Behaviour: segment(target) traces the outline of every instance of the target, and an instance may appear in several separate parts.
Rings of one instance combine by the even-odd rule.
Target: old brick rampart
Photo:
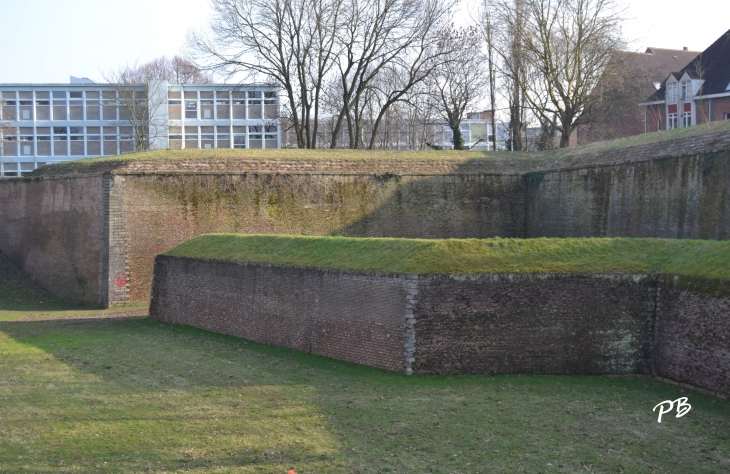
[[[7,180],[0,183],[0,249],[14,261],[36,282],[60,297],[93,305],[105,306],[119,300],[126,300],[125,287],[120,291],[112,287],[114,276],[125,278],[124,260],[126,252],[123,245],[112,246],[110,242],[126,238],[119,204],[121,193],[113,187],[117,180],[109,175],[37,180]]]
[[[406,306],[405,275],[386,276],[374,274],[319,270],[307,268],[249,264],[232,264],[226,262],[157,256],[150,312],[154,318],[304,351],[391,370],[403,370],[403,329]]]
[[[419,374],[521,374],[653,374],[726,396],[730,395],[730,360],[727,342],[730,338],[730,283],[715,281],[711,287],[723,291],[708,291],[707,280],[656,275],[544,274],[410,275],[204,260],[183,257],[157,256],[150,315],[159,319],[386,369]]]
[[[217,232],[438,238],[539,237],[592,237],[609,236],[710,239],[730,239],[730,133],[713,134],[612,150],[593,155],[588,150],[555,160],[545,155],[464,160],[426,159],[355,159],[327,160],[261,159],[157,161],[120,160],[114,167],[104,160],[88,168],[98,174],[60,178],[47,173],[17,180],[0,180],[0,248],[51,292],[69,299],[103,305],[129,301],[147,301],[150,292],[154,257],[199,234]],[[43,203],[56,202],[55,191],[63,182],[64,196],[89,196],[90,182],[94,187],[93,210],[79,211],[95,223],[75,225],[76,219],[56,205],[50,214]],[[71,207],[81,206],[85,198],[73,197]]]

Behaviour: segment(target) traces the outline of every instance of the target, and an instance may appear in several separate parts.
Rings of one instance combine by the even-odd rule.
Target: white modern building
[[[41,165],[85,158],[107,156],[133,152],[139,148],[137,137],[143,136],[151,149],[214,148],[280,148],[279,88],[263,85],[205,85],[169,84],[165,81],[155,81],[148,85],[130,86],[99,84],[73,78],[70,84],[0,84],[0,119],[12,126],[0,134],[0,177],[19,177]]]

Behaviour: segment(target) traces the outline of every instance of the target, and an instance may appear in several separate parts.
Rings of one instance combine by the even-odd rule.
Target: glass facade
[[[0,113],[4,120],[10,120],[14,129],[0,137],[0,177],[15,177],[31,171],[41,165],[89,157],[107,156],[133,152],[141,147],[144,136],[140,133],[140,140],[135,133],[134,114],[144,109],[150,116],[145,118],[150,130],[155,119],[163,125],[156,127],[162,137],[151,137],[151,130],[147,135],[150,143],[156,138],[154,148],[280,148],[279,102],[277,89],[268,87],[208,85],[167,85],[167,92],[153,112],[152,99],[147,100],[142,85],[134,94],[131,102],[122,90],[94,83],[65,85],[0,85]]]

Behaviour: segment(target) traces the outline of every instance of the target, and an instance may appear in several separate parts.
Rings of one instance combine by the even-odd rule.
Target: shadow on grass
[[[0,381],[0,413],[3,449],[0,455],[0,472],[53,472],[62,465],[77,473],[100,469],[111,472],[221,469],[232,472],[310,473],[451,472],[540,472],[550,463],[556,472],[590,471],[595,472],[723,472],[730,468],[730,403],[640,377],[548,376],[407,376],[149,319],[90,320],[86,321],[0,322]],[[681,419],[668,416],[659,425],[651,408],[661,401],[687,395],[694,409]]]
[[[148,312],[146,304],[139,304],[103,309],[66,301],[53,295],[38,285],[13,262],[4,254],[0,251],[0,321],[19,320],[44,320],[67,319],[98,318],[132,316],[146,316]]]

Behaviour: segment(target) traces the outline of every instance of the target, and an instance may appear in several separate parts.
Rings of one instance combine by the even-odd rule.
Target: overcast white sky
[[[0,83],[67,83],[71,75],[102,81],[100,71],[108,70],[126,62],[145,61],[161,55],[173,55],[179,52],[189,29],[204,27],[209,14],[208,0],[0,0]],[[643,50],[648,46],[679,49],[686,46],[692,50],[702,51],[730,27],[730,1],[726,0],[617,0],[628,6],[625,36],[633,42],[633,50]]]

